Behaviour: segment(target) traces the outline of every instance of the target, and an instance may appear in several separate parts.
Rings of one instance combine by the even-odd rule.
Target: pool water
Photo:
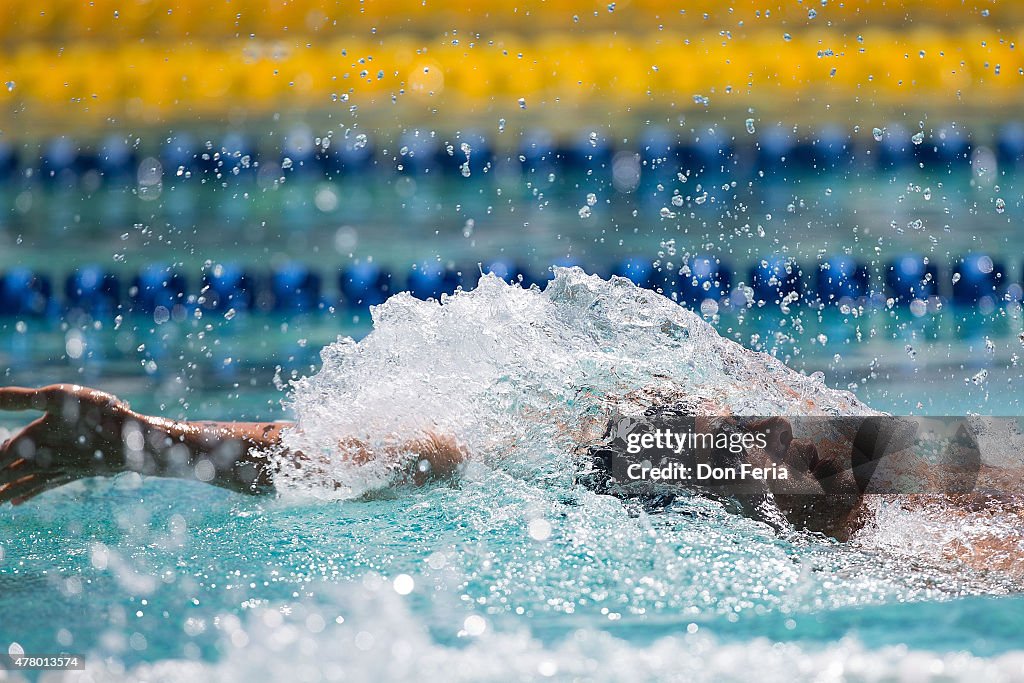
[[[0,201],[13,209],[0,218],[0,266],[19,264],[51,271],[71,264],[98,263],[115,270],[136,269],[155,261],[197,268],[208,260],[254,265],[293,260],[332,270],[352,260],[369,258],[402,272],[415,262],[434,258],[462,265],[502,258],[518,260],[538,271],[567,258],[601,273],[628,255],[654,260],[711,253],[739,270],[778,252],[811,266],[823,256],[846,254],[875,268],[904,253],[922,253],[941,265],[970,252],[986,252],[1005,261],[1010,274],[1018,278],[1022,264],[1015,250],[1022,181],[1018,169],[967,163],[896,167],[888,170],[854,167],[814,173],[784,167],[760,172],[755,164],[723,157],[722,168],[692,171],[669,163],[646,168],[629,189],[616,188],[610,164],[595,160],[585,172],[536,163],[524,167],[511,157],[498,158],[492,171],[465,178],[419,172],[396,173],[382,166],[357,175],[326,178],[295,174],[270,184],[241,179],[213,182],[211,178],[167,179],[156,194],[115,184],[93,188],[29,182],[0,186]]]
[[[341,491],[288,471],[278,497],[254,498],[188,482],[122,476],[73,483],[16,508],[0,507],[0,640],[32,652],[85,652],[97,680],[510,680],[535,678],[605,680],[748,680],[753,670],[761,680],[893,680],[1021,680],[1024,603],[1015,580],[898,544],[902,534],[929,533],[916,519],[892,512],[863,540],[844,544],[794,530],[779,533],[698,496],[682,499],[652,515],[573,484],[572,445],[607,401],[665,377],[674,388],[752,413],[800,411],[793,392],[825,412],[1019,412],[1019,312],[1003,311],[973,319],[948,311],[935,318],[896,321],[882,310],[859,322],[863,339],[841,321],[806,316],[803,344],[785,339],[775,319],[717,320],[715,330],[679,306],[620,281],[613,284],[563,269],[542,294],[484,278],[476,290],[438,305],[399,296],[375,312],[374,332],[359,343],[332,343],[339,334],[366,335],[367,325],[325,316],[299,320],[252,316],[82,329],[42,323],[4,333],[5,383],[37,384],[57,380],[97,384],[125,396],[137,410],[186,417],[254,419],[299,418],[304,429],[288,445],[329,451],[339,436],[431,427],[453,432],[474,454],[458,484],[417,488],[387,486],[379,471],[332,460],[330,475],[345,485]],[[808,375],[739,349],[722,336],[764,349]],[[990,370],[986,380],[974,382],[978,367]]]

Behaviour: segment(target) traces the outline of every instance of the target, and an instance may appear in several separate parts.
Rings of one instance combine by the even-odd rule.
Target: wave
[[[317,467],[281,461],[280,490],[348,498],[384,485],[398,463],[384,459],[357,466],[339,444],[353,437],[385,452],[389,441],[427,432],[453,435],[474,458],[525,477],[560,480],[572,474],[571,462],[580,445],[598,437],[610,412],[638,413],[658,401],[684,401],[699,413],[730,411],[739,415],[876,414],[851,393],[827,388],[821,378],[799,374],[768,355],[750,351],[720,335],[699,316],[664,297],[616,276],[607,281],[576,268],[558,268],[544,290],[506,283],[491,275],[483,275],[475,289],[423,302],[404,292],[373,309],[373,331],[359,342],[347,338],[323,348],[321,371],[292,383],[288,401],[299,426],[284,436],[285,449],[318,455]]]
[[[900,646],[869,648],[853,636],[832,643],[776,642],[763,637],[739,642],[724,641],[692,624],[651,642],[639,642],[594,628],[580,628],[556,642],[544,643],[526,630],[499,630],[489,618],[465,613],[443,638],[437,638],[386,580],[370,574],[359,584],[335,586],[328,607],[304,603],[254,608],[244,619],[232,616],[222,617],[209,635],[219,638],[224,657],[215,663],[168,659],[125,669],[119,662],[94,660],[83,678],[69,673],[62,680],[81,681],[171,683],[200,680],[246,683],[253,680],[321,681],[325,680],[450,681],[568,680],[609,681],[750,681],[754,671],[759,682],[840,680],[848,683],[890,680],[938,681],[1017,681],[1024,672],[1024,653],[1015,651],[984,658],[963,652],[943,653]]]

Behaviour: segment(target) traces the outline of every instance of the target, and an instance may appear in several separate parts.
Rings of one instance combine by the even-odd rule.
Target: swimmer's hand
[[[375,449],[364,442],[356,439],[347,439],[339,442],[339,451],[344,458],[359,466],[379,459],[407,461],[407,466],[399,472],[394,484],[411,484],[421,486],[434,482],[451,481],[457,477],[468,456],[466,450],[451,435],[429,431],[418,437],[401,441],[397,444]],[[309,459],[302,455],[293,453],[294,462],[308,466]]]
[[[52,385],[38,389],[10,387],[0,388],[0,410],[15,411],[37,410],[46,413],[0,445],[0,503],[9,501],[18,504],[40,493],[76,479],[114,472],[122,448],[121,437],[125,421],[133,414],[124,402],[107,393],[74,385]]]

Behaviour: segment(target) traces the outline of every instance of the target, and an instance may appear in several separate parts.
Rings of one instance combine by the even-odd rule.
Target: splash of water
[[[255,610],[244,619],[225,617],[217,624],[226,654],[221,662],[212,663],[166,660],[129,669],[97,659],[88,666],[93,680],[177,682],[199,680],[238,681],[265,680],[316,681],[336,679],[406,681],[438,680],[461,681],[555,680],[632,681],[749,681],[753,670],[760,681],[924,681],[1017,680],[1024,664],[1024,653],[1010,652],[989,659],[965,653],[940,653],[897,646],[869,649],[853,637],[824,646],[796,642],[778,643],[762,637],[739,643],[723,641],[696,628],[640,645],[593,628],[582,628],[560,643],[543,644],[525,630],[498,631],[486,617],[469,615],[457,630],[455,644],[438,643],[419,620],[381,578],[368,576],[361,584],[339,588],[327,608],[302,604],[285,611],[271,607]]]
[[[401,451],[401,442],[425,433],[449,434],[459,441],[473,459],[527,478],[571,479],[571,459],[581,446],[599,435],[611,410],[635,415],[656,402],[681,399],[699,412],[731,411],[737,414],[869,414],[873,412],[850,393],[833,390],[764,354],[752,352],[722,337],[697,315],[662,296],[616,276],[607,281],[576,268],[558,268],[545,290],[510,285],[491,275],[482,276],[477,287],[436,301],[420,301],[403,292],[373,310],[374,331],[359,343],[347,338],[323,349],[321,372],[293,383],[289,400],[299,426],[284,437],[284,448],[313,456],[316,462],[299,467],[282,459],[278,489],[351,497],[382,486],[411,455]],[[343,444],[352,438],[393,455],[357,466]]]

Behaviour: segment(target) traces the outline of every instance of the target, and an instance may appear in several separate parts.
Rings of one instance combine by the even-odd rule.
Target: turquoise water
[[[139,410],[191,417],[267,419],[298,416],[305,429],[290,446],[336,448],[338,434],[414,429],[425,423],[459,435],[474,456],[457,485],[418,489],[387,486],[379,472],[333,461],[330,475],[348,486],[340,495],[291,471],[277,498],[252,498],[186,482],[122,477],[69,484],[18,508],[0,507],[0,643],[18,643],[25,651],[84,651],[99,680],[331,680],[502,680],[539,678],[605,680],[821,680],[823,670],[834,680],[978,680],[1019,680],[1024,674],[1024,608],[1019,583],[1001,574],[968,568],[907,541],[933,532],[916,517],[891,509],[869,533],[847,545],[793,530],[780,533],[700,497],[682,499],[660,514],[647,514],[572,483],[571,447],[609,402],[656,383],[742,410],[789,413],[808,409],[791,392],[827,411],[893,410],[1019,412],[1018,312],[959,321],[954,315],[894,324],[883,316],[861,321],[866,341],[833,320],[809,320],[802,344],[778,336],[778,321],[717,321],[719,334],[768,340],[764,349],[808,373],[825,371],[824,384],[732,346],[696,317],[660,298],[565,270],[544,295],[490,282],[441,306],[400,297],[378,311],[374,333],[360,343],[328,346],[340,332],[367,332],[330,318],[284,321],[257,317],[90,330],[36,327],[4,335],[5,384],[76,378],[122,393]],[[68,335],[83,334],[86,352],[78,359],[65,355]],[[274,388],[274,377],[308,377],[284,390]],[[913,359],[905,350],[907,339],[924,339]],[[970,381],[980,366],[991,371],[981,384]]]
[[[207,260],[261,264],[290,259],[333,270],[352,259],[372,258],[403,273],[412,263],[431,258],[463,264],[508,257],[539,270],[567,257],[598,271],[628,256],[658,259],[712,253],[741,270],[767,256],[781,251],[808,265],[823,256],[845,253],[875,267],[905,252],[922,253],[943,264],[967,252],[984,251],[1004,258],[1009,274],[1019,279],[1022,263],[1017,249],[1021,190],[1020,174],[1011,169],[901,168],[885,172],[855,168],[842,173],[814,175],[786,170],[760,174],[750,169],[693,175],[683,182],[667,167],[644,174],[641,184],[630,191],[616,190],[606,166],[584,173],[537,169],[521,172],[517,161],[468,178],[394,173],[383,170],[328,181],[289,175],[283,183],[231,182],[226,186],[196,178],[165,183],[156,193],[133,187],[55,187],[33,182],[0,188],[0,233],[0,269],[16,263],[51,270],[92,261],[116,270],[131,271],[156,260],[196,269]],[[590,207],[590,217],[580,218],[579,208]]]

